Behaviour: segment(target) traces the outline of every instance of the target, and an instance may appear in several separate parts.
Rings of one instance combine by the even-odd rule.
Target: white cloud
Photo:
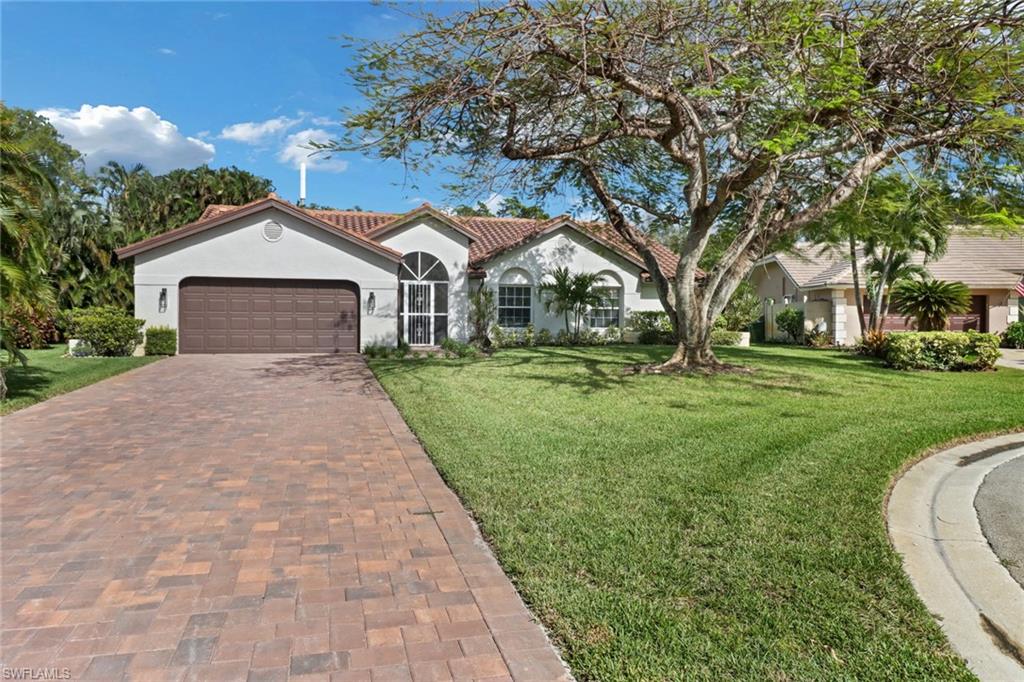
[[[285,139],[284,144],[277,157],[280,162],[289,164],[297,169],[302,161],[306,162],[308,168],[332,172],[342,172],[346,170],[349,162],[336,157],[330,158],[322,154],[310,155],[314,150],[309,148],[310,142],[326,143],[332,139],[331,133],[322,129],[306,129],[290,135]]]
[[[176,51],[170,48],[162,47],[157,50],[160,54],[171,56],[176,55]]]
[[[282,116],[258,122],[244,122],[230,125],[221,130],[221,138],[248,144],[258,144],[270,137],[286,130],[299,123],[301,119],[292,119]]]
[[[176,168],[192,168],[209,162],[215,154],[215,146],[196,138],[183,135],[174,124],[161,118],[157,113],[147,107],[128,108],[123,106],[96,105],[83,105],[79,110],[59,109],[44,109],[37,112],[51,122],[67,143],[85,155],[87,170],[93,171],[112,160],[128,165],[141,162],[154,173],[160,174]]]
[[[492,193],[488,198],[488,199],[483,202],[490,211],[493,214],[497,212],[506,198],[504,195],[497,193]]]
[[[340,121],[331,117],[323,116],[312,117],[311,121],[314,125],[321,126],[340,126]]]

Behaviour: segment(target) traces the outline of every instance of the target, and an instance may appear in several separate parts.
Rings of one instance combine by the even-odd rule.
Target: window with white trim
[[[531,323],[531,296],[532,288],[527,285],[503,285],[498,287],[498,323],[500,327],[523,328]]]
[[[596,287],[595,292],[600,298],[600,302],[589,311],[589,327],[597,329],[602,329],[612,326],[621,326],[621,287]]]

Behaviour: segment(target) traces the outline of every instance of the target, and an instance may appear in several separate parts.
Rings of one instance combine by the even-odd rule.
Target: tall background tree
[[[399,158],[417,171],[448,159],[464,186],[501,180],[540,196],[569,189],[581,192],[642,255],[678,337],[678,347],[666,364],[670,368],[718,364],[710,348],[711,326],[758,257],[842,205],[872,175],[896,163],[923,165],[952,179],[983,169],[984,158],[998,169],[1001,151],[1021,143],[1024,70],[1021,3],[926,0],[919,2],[841,1],[787,2],[655,0],[647,3],[555,2],[535,5],[523,0],[436,15],[425,13],[419,30],[392,40],[363,42],[352,75],[368,104],[347,119],[348,134],[323,150],[372,149],[384,158]],[[654,225],[682,256],[673,272],[662,271],[646,237]],[[728,215],[734,232],[709,269],[699,268],[706,249]]]
[[[551,217],[540,205],[528,204],[516,197],[509,197],[502,200],[494,212],[483,202],[478,202],[475,207],[464,204],[460,204],[453,209],[453,213],[458,216],[505,217],[520,218],[538,220],[544,220]]]
[[[37,158],[32,155],[30,141],[16,126],[14,113],[0,103],[0,345],[8,363],[15,360],[25,363],[25,356],[19,351],[17,342],[19,334],[27,334],[30,339],[40,336],[40,320],[52,314],[55,302],[54,291],[48,278],[46,258],[47,238],[43,207],[48,198],[56,192],[56,187]],[[0,400],[7,395],[3,363],[0,363]]]
[[[4,164],[4,226],[5,300],[44,301],[43,290],[50,306],[22,304],[18,309],[34,310],[37,323],[52,315],[56,309],[102,305],[131,306],[133,295],[131,272],[127,264],[115,262],[113,252],[116,248],[196,220],[210,203],[241,204],[264,197],[274,188],[270,181],[234,167],[178,169],[157,177],[140,165],[129,167],[110,161],[94,175],[86,173],[82,154],[63,142],[54,127],[34,112],[0,105],[3,121]],[[38,336],[38,325],[26,327],[29,316],[12,317],[5,302],[5,319],[17,321],[18,337]]]

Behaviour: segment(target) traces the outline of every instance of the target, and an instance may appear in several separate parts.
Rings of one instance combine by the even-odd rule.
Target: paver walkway
[[[101,679],[330,680],[567,679],[559,657],[530,616],[455,496],[448,489],[359,356],[238,356],[179,356],[150,365],[4,417],[0,466],[2,541],[0,662],[4,668],[69,671],[71,676]]]

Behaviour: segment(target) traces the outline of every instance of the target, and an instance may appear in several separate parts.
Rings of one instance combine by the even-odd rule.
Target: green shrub
[[[1019,349],[1024,348],[1024,321],[1018,321],[1009,324],[1007,328],[1002,335],[1002,346],[1009,348],[1015,348]]]
[[[543,328],[537,333],[536,340],[536,345],[541,346],[552,345],[554,340],[551,332],[548,328]]]
[[[603,337],[604,344],[617,344],[622,342],[622,330],[617,326],[612,326],[606,327]]]
[[[67,314],[69,336],[87,342],[97,356],[127,356],[132,354],[137,344],[142,341],[142,327],[145,321],[136,319],[120,308],[112,306],[99,306],[85,309],[74,309]]]
[[[896,332],[888,335],[884,357],[887,364],[897,369],[927,369],[943,371],[978,371],[992,368],[999,356],[999,339],[997,335],[970,331],[964,332]]]
[[[569,334],[565,329],[561,329],[557,334],[554,340],[554,344],[560,346],[567,346],[571,345],[571,338]]]
[[[711,335],[711,341],[712,345],[727,346],[733,346],[739,344],[741,337],[741,332],[724,329],[713,329]]]
[[[507,332],[502,327],[497,324],[493,324],[490,330],[489,337],[494,348],[501,348],[510,345],[511,341]]]
[[[176,329],[166,326],[153,326],[145,330],[145,353],[147,356],[152,355],[175,355],[177,350],[176,345]]]
[[[879,358],[885,358],[888,346],[889,334],[881,330],[868,330],[859,340],[856,347],[856,352],[861,355]]]
[[[410,347],[405,341],[401,341],[394,347],[381,344],[368,344],[363,347],[362,353],[369,358],[396,358],[400,359],[406,357],[411,351]]]
[[[364,346],[362,353],[369,358],[387,358],[391,350],[388,347],[378,344],[368,344]]]
[[[645,345],[660,344],[673,344],[672,326],[667,314],[662,311],[638,311],[631,314],[626,327],[638,334],[638,342]]]
[[[471,357],[476,357],[478,354],[478,350],[475,346],[455,340],[451,338],[447,338],[442,341],[440,345],[442,349],[448,357],[464,358]]]
[[[775,320],[777,327],[788,335],[794,343],[799,342],[804,332],[804,315],[803,310],[795,307],[786,307],[777,314]]]
[[[529,347],[536,345],[536,332],[533,324],[529,323],[523,331],[521,341],[522,345]]]
[[[828,332],[821,330],[814,330],[805,334],[805,344],[814,348],[825,348],[833,344]]]
[[[749,326],[758,319],[761,313],[762,303],[750,281],[744,281],[739,285],[718,319],[722,321],[726,329],[739,332],[748,331]]]

